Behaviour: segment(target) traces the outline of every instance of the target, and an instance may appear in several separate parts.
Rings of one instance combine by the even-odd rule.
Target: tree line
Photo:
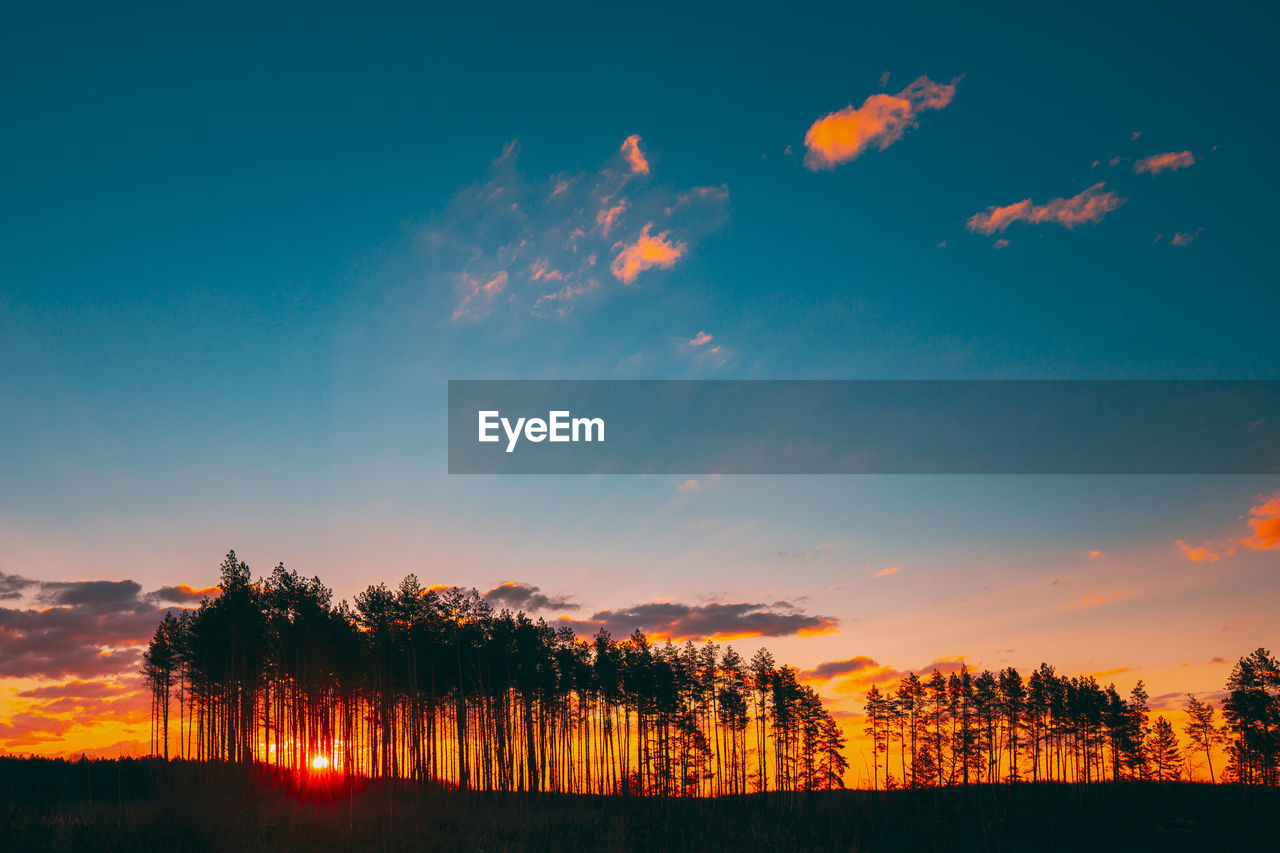
[[[1193,760],[1204,759],[1210,781],[1275,786],[1280,775],[1280,666],[1267,650],[1261,648],[1236,662],[1219,705],[1188,695],[1185,702],[1184,746],[1169,719],[1151,715],[1147,690],[1141,680],[1125,698],[1111,684],[1103,688],[1093,676],[1066,677],[1044,663],[1026,679],[1014,668],[976,674],[965,665],[945,676],[935,668],[926,679],[911,673],[883,691],[874,684],[865,696],[866,734],[871,740],[872,778],[875,788],[926,787],[1021,781],[1085,783],[1127,780],[1190,781]],[[1214,752],[1220,750],[1226,755],[1226,766],[1214,770]]]
[[[815,692],[763,648],[747,661],[730,647],[651,642],[640,630],[619,641],[602,628],[589,641],[520,612],[496,611],[473,590],[423,587],[412,574],[395,589],[373,585],[348,602],[333,603],[331,590],[278,564],[269,577],[252,580],[250,567],[230,552],[221,568],[221,595],[162,619],[144,656],[143,672],[152,694],[152,754],[191,760],[260,763],[297,770],[412,779],[467,790],[537,791],[668,796],[697,796],[840,788],[847,766],[844,735]]]

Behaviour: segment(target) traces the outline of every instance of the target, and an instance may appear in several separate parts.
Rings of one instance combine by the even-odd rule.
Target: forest
[[[1190,781],[1198,765],[1210,781],[1276,786],[1280,767],[1280,663],[1264,648],[1238,660],[1229,676],[1219,706],[1191,695],[1185,697],[1184,743],[1166,716],[1152,716],[1146,686],[1140,680],[1126,699],[1111,684],[1104,688],[1092,676],[1066,677],[1044,663],[1025,680],[1015,668],[975,674],[964,666],[946,676],[936,669],[925,679],[913,672],[885,691],[873,684],[865,698],[866,733],[873,746],[873,778],[875,788],[926,787],[1024,781],[1090,784],[1111,781]],[[1226,754],[1226,767],[1214,768],[1214,753]]]
[[[844,733],[812,689],[798,681],[796,669],[776,663],[765,649],[746,661],[729,646],[652,643],[640,632],[618,641],[602,629],[589,641],[507,609],[497,613],[475,592],[454,587],[425,589],[410,575],[394,590],[378,584],[335,606],[325,585],[279,566],[267,577],[256,580],[232,551],[221,566],[221,594],[191,609],[164,616],[144,656],[144,673],[152,693],[151,753],[161,757],[251,764],[431,783],[465,791],[513,791],[675,797],[842,788],[847,764]]]

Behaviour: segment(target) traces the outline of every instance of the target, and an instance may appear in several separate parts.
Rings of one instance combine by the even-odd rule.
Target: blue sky
[[[1280,378],[1273,237],[1277,191],[1270,53],[1275,11],[1165,4],[1073,4],[1070,10],[778,6],[132,9],[31,7],[14,13],[0,38],[6,132],[0,137],[0,570],[41,578],[133,577],[148,586],[215,581],[222,552],[231,546],[264,572],[279,559],[319,574],[346,595],[414,569],[424,578],[484,587],[516,579],[579,596],[589,611],[643,600],[803,600],[846,627],[810,646],[787,638],[801,665],[860,652],[922,666],[932,653],[995,657],[980,616],[953,624],[936,648],[865,626],[961,591],[1008,587],[1023,614],[1049,627],[1030,666],[1084,628],[1041,588],[1070,572],[1093,583],[1084,598],[1123,592],[1129,608],[1108,618],[1147,620],[1152,660],[1207,600],[1242,615],[1238,655],[1273,637],[1264,614],[1248,615],[1240,585],[1275,593],[1275,551],[1242,552],[1194,569],[1174,543],[1221,543],[1245,535],[1249,509],[1280,487],[1277,478],[538,478],[513,480],[447,477],[444,441],[445,381],[451,378]],[[576,211],[555,213],[546,190],[571,177],[576,188],[613,180],[630,194],[629,216],[665,209],[694,187],[711,188],[704,205],[675,214],[668,239],[686,250],[671,268],[648,268],[630,286],[604,272],[564,316],[531,311],[541,293],[512,265],[498,300],[461,316],[462,274],[492,276],[503,223],[485,190],[519,185],[538,200],[520,232],[548,240]],[[926,78],[937,86],[955,85],[943,108],[923,110],[883,149],[876,146],[828,170],[805,168],[806,132],[821,118]],[[1015,224],[979,234],[965,224],[989,207],[1074,198],[1099,182],[1124,201],[1094,222]],[[1135,173],[1145,156],[1189,151],[1195,164]],[[1086,554],[1122,554],[1128,570],[1101,578]],[[650,167],[631,173],[620,146],[632,134]],[[618,245],[638,239],[641,221],[624,219]]]

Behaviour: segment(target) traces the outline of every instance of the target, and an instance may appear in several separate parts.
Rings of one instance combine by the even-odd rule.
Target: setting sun
[[[310,765],[313,770],[322,771],[329,769],[330,765],[329,759],[325,756],[321,755],[317,755],[310,760]]]

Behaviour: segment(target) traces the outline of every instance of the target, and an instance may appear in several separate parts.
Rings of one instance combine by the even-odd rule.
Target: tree
[[[1213,768],[1213,748],[1222,742],[1223,736],[1214,721],[1215,709],[1212,704],[1198,700],[1194,695],[1188,694],[1185,710],[1188,719],[1184,727],[1184,732],[1190,740],[1192,746],[1205,754],[1210,781],[1216,783],[1216,779]]]
[[[1181,776],[1182,761],[1177,737],[1172,726],[1164,716],[1158,716],[1147,741],[1147,752],[1153,777],[1157,781],[1177,781]]]

